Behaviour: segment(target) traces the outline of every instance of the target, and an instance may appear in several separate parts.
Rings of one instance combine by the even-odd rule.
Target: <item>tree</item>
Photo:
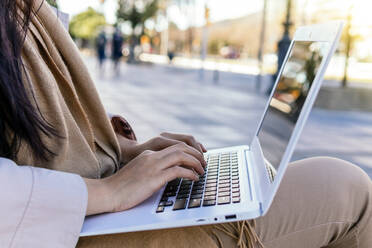
[[[106,21],[104,15],[89,7],[87,10],[77,15],[72,18],[70,23],[69,28],[70,33],[73,38],[79,38],[85,40],[89,40],[93,39],[96,35],[99,27],[106,25]]]
[[[144,25],[145,21],[155,16],[158,10],[158,0],[118,0],[119,6],[117,12],[117,17],[118,23],[127,21],[130,22],[133,31],[132,32],[130,46],[130,53],[129,62],[135,62],[134,54],[134,50],[135,46],[139,43],[139,38],[144,32]]]

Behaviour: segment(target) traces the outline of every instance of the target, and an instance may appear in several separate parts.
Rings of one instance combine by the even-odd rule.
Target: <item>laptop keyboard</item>
[[[155,213],[161,213],[167,208],[172,208],[173,211],[180,210],[203,207],[208,207],[218,205],[238,203],[240,202],[240,193],[239,170],[238,157],[237,152],[232,152],[228,153],[222,153],[205,155],[205,159],[207,163],[206,172],[203,176],[200,176],[199,181],[193,182],[192,180],[179,178],[169,182],[166,186]]]

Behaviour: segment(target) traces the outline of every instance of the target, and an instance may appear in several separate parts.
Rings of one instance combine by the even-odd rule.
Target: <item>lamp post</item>
[[[287,52],[290,46],[291,42],[291,40],[289,36],[289,32],[290,28],[293,24],[291,20],[291,12],[292,0],[287,0],[287,8],[286,19],[284,23],[283,22],[284,29],[284,33],[282,38],[278,43],[278,65],[276,75],[278,75],[285,58]]]
[[[291,43],[291,40],[289,36],[289,32],[290,28],[293,24],[291,20],[291,12],[292,0],[287,0],[287,10],[285,22],[283,23],[284,29],[284,33],[282,38],[278,43],[278,59],[277,70],[272,79],[271,86],[267,89],[266,94],[269,96],[274,86],[277,75],[278,76],[286,55]]]
[[[201,55],[201,66],[199,74],[200,79],[204,80],[204,64],[207,56],[208,38],[208,32],[209,32],[208,28],[210,24],[210,10],[208,6],[206,4],[205,7],[205,25],[203,26],[202,33]]]

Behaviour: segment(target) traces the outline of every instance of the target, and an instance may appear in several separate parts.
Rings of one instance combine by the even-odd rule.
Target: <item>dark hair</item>
[[[43,142],[42,135],[47,137],[58,136],[56,130],[45,120],[40,111],[37,104],[21,58],[22,50],[31,18],[33,18],[34,12],[32,8],[35,0],[0,0],[0,156],[11,159],[15,159],[19,151],[22,142],[28,145],[35,158],[47,161],[49,157],[55,155]]]

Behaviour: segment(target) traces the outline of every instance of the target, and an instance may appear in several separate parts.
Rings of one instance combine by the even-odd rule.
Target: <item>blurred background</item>
[[[211,148],[235,145],[248,144],[254,133],[275,78],[290,44],[296,27],[335,20],[343,20],[345,25],[340,44],[328,68],[324,83],[308,122],[293,156],[293,160],[314,156],[335,156],[358,164],[372,177],[372,52],[372,18],[369,18],[372,2],[367,0],[206,0],[49,0],[48,2],[62,12],[69,14],[69,32],[79,48],[96,84],[97,88],[108,111],[125,116],[133,125],[140,140],[145,140],[163,131],[170,131],[191,133]]]

